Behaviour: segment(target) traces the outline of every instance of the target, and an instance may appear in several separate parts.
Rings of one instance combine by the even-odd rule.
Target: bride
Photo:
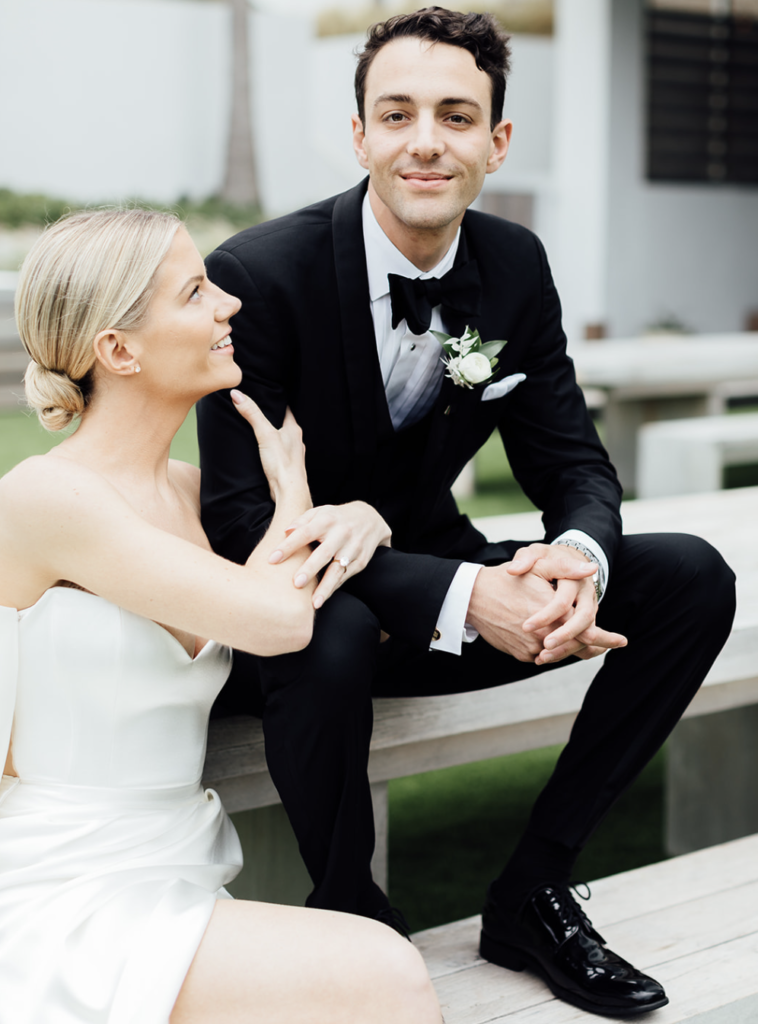
[[[199,520],[199,470],[168,458],[171,440],[196,399],[240,382],[228,325],[240,302],[207,281],[202,260],[181,223],[164,213],[132,210],[78,213],[45,231],[22,268],[17,301],[18,328],[32,360],[25,378],[28,401],[48,429],[59,430],[80,416],[78,429],[47,455],[25,460],[0,482],[0,752],[8,754],[0,799],[0,1021],[12,1024],[215,1024],[261,1022],[273,1024],[430,1024],[441,1021],[436,997],[418,952],[383,923],[338,913],[232,900],[223,888],[241,868],[240,842],[215,793],[200,787],[209,710],[229,671],[232,647],[266,656],[306,647],[312,630],[315,579],[295,588],[293,579],[311,554],[305,542],[283,563],[273,554],[310,506],[300,431],[290,413],[277,431],[248,397],[232,392],[237,409],[255,431],[276,508],[268,533],[243,566],[212,554]],[[349,570],[336,558],[318,586],[323,599],[345,575],[364,565],[389,532],[377,513],[365,506],[357,510]],[[340,553],[335,550],[315,559],[320,565]]]

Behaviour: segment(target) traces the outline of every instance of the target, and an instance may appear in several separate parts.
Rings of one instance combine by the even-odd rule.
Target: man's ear
[[[508,150],[513,126],[512,121],[504,119],[497,124],[492,132],[491,152],[487,162],[486,171],[488,174],[498,170],[504,161]]]
[[[359,165],[365,169],[369,168],[368,158],[364,148],[365,134],[362,121],[358,114],[354,114],[351,118],[353,137],[353,146]]]
[[[124,332],[113,329],[108,329],[101,332],[95,337],[93,345],[96,359],[106,371],[120,375],[130,375],[134,373],[138,365],[139,345]]]

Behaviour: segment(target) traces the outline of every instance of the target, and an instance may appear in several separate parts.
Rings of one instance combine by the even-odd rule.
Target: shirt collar
[[[439,263],[428,272],[422,272],[397,249],[384,232],[376,219],[367,193],[363,200],[362,213],[363,232],[369,285],[369,292],[371,303],[389,293],[388,273],[394,273],[411,279],[422,278],[440,278],[452,268],[460,240],[460,226],[448,251]]]

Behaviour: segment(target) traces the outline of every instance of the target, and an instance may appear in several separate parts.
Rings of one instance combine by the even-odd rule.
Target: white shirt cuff
[[[460,655],[463,642],[471,642],[479,636],[478,631],[469,625],[465,621],[475,581],[482,565],[464,562],[459,567],[451,583],[438,617],[437,625],[429,649]]]
[[[551,544],[561,544],[569,540],[574,540],[588,548],[596,558],[600,566],[601,570],[600,574],[601,590],[599,600],[601,600],[607,586],[608,576],[608,562],[605,553],[596,540],[580,530],[576,529],[570,529],[554,539]]]

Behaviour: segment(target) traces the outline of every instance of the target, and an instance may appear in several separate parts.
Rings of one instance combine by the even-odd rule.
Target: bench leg
[[[665,845],[669,854],[678,855],[758,832],[758,800],[755,783],[758,773],[758,704],[684,720],[679,723],[668,741],[667,759]]]
[[[240,838],[244,859],[243,870],[227,888],[235,898],[302,906],[313,886],[299,853],[298,845],[287,816],[281,804],[239,812],[230,815]],[[378,885],[386,892],[387,882],[388,783],[372,784],[376,838],[376,845],[372,865],[372,873]]]

